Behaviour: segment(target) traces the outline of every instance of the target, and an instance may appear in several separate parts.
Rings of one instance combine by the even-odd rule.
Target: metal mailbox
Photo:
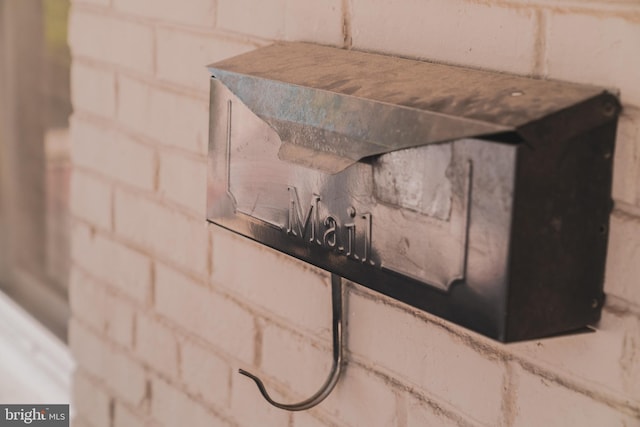
[[[597,321],[604,301],[603,282],[611,198],[612,161],[619,103],[616,97],[601,88],[535,79],[300,43],[276,44],[212,65],[207,220],[413,306],[502,341],[531,339],[575,330]]]

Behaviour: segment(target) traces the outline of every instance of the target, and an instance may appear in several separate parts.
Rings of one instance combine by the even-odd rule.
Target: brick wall
[[[72,86],[74,109],[72,122],[73,164],[72,209],[73,213],[70,345],[78,363],[75,381],[76,427],[185,426],[303,427],[326,426],[640,426],[640,5],[637,1],[511,0],[182,0],[75,0],[71,13],[69,38],[73,53]],[[321,385],[330,367],[329,277],[325,273],[214,227],[206,227],[204,217],[209,77],[203,65],[283,39],[310,41],[521,74],[597,84],[620,89],[624,106],[618,134],[614,186],[615,203],[605,286],[609,297],[597,333],[502,345],[351,284],[348,289],[348,367],[332,395],[320,406],[308,412],[292,414],[271,408],[261,399],[253,383],[236,373],[239,366],[260,374],[283,401],[305,399]]]

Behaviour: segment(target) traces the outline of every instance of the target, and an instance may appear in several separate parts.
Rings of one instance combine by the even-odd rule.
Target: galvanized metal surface
[[[599,98],[603,108],[614,114],[619,108],[617,100],[596,87],[530,79],[509,75],[331,48],[303,43],[286,43],[271,46],[209,66],[213,76],[221,81],[257,115],[273,127],[282,139],[280,158],[335,174],[363,158],[400,149],[463,138],[506,134],[501,137],[521,141],[523,131],[529,140],[535,139],[529,129],[550,115],[584,101]],[[597,123],[585,123],[572,125],[572,132],[578,132]]]
[[[597,88],[524,78],[303,44],[285,44],[266,48],[212,65],[211,115],[207,220],[376,290],[500,340],[524,339],[576,329],[598,319],[603,298],[602,285],[610,196],[613,141],[619,105],[615,97]]]
[[[445,290],[455,281],[464,279],[466,264],[486,264],[489,260],[477,260],[483,253],[500,252],[494,259],[504,265],[513,193],[515,146],[469,139],[389,153],[369,162],[360,162],[337,174],[330,174],[278,159],[281,143],[278,134],[240,102],[219,80],[212,80],[212,115],[226,125],[212,128],[212,138],[226,143],[212,146],[209,189],[226,193],[226,201],[210,203],[209,218],[257,220],[279,232],[284,239],[283,245],[297,244],[333,252],[362,266],[387,270]],[[469,233],[475,236],[471,256],[468,261]],[[495,231],[488,234],[481,229]]]

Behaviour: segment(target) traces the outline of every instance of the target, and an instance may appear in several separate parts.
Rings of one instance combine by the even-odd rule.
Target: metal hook
[[[340,275],[331,274],[332,310],[333,354],[333,363],[331,371],[328,378],[319,390],[309,398],[300,402],[292,404],[285,404],[274,401],[268,394],[262,381],[256,376],[240,368],[239,373],[252,379],[256,384],[263,397],[272,405],[281,409],[292,411],[302,411],[314,407],[324,400],[331,392],[337,383],[342,372],[344,331],[343,326],[343,296],[342,279]]]

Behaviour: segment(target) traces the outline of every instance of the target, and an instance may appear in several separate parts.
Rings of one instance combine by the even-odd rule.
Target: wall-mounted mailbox
[[[501,341],[529,339],[578,329],[598,320],[604,299],[603,280],[611,199],[610,194],[615,131],[620,106],[616,97],[600,88],[520,77],[299,43],[277,44],[211,65],[211,91],[208,202],[207,220],[404,302]]]

